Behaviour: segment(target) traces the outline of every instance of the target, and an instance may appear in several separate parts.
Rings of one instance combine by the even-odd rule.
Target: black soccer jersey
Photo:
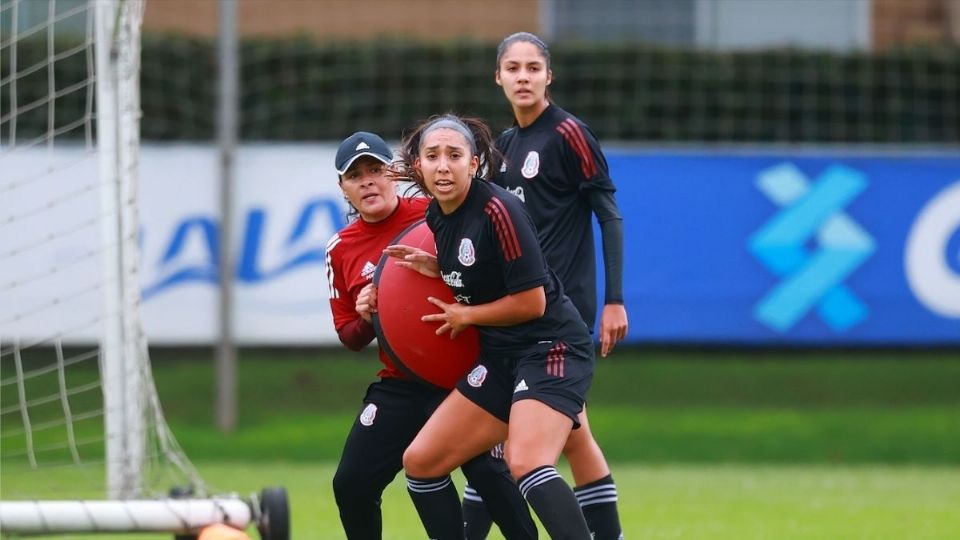
[[[575,340],[582,336],[589,342],[588,330],[573,304],[564,296],[555,276],[545,263],[531,218],[517,199],[498,186],[480,179],[474,179],[469,192],[462,205],[450,214],[444,216],[435,200],[428,206],[426,222],[434,234],[441,276],[459,303],[475,305],[489,303],[504,296],[543,286],[546,297],[546,310],[543,317],[512,326],[478,326],[481,349],[486,353],[509,353],[538,342],[562,337]]]
[[[524,128],[514,126],[499,137],[496,144],[505,157],[505,163],[494,180],[523,201],[537,228],[540,242],[548,265],[555,271],[565,290],[590,328],[594,325],[597,307],[596,295],[596,268],[591,217],[592,211],[587,191],[592,190],[606,191],[612,197],[615,187],[609,176],[607,164],[596,137],[583,122],[552,103],[532,124]]]

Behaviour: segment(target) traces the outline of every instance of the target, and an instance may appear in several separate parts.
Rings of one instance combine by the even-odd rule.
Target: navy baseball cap
[[[372,133],[360,131],[355,133],[344,140],[339,146],[335,160],[335,166],[338,174],[343,175],[360,156],[371,156],[386,164],[390,164],[393,160],[393,152],[380,136]]]

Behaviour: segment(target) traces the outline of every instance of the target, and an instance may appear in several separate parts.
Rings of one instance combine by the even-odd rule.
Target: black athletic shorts
[[[534,399],[543,403],[571,418],[575,429],[581,427],[577,418],[583,407],[592,379],[595,358],[592,343],[570,345],[561,340],[538,343],[514,354],[492,356],[482,352],[477,363],[467,375],[459,381],[456,388],[466,397],[502,421],[508,422],[511,404],[524,399]]]

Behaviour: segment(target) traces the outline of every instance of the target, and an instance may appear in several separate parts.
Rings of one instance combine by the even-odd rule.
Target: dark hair
[[[533,44],[539,51],[545,60],[546,67],[549,71],[551,64],[551,58],[548,46],[544,41],[534,34],[527,32],[518,32],[508,36],[501,41],[497,48],[496,68],[499,72],[500,64],[502,58],[509,46],[518,42],[525,42]]]
[[[467,140],[470,151],[479,158],[479,167],[476,174],[477,178],[488,180],[498,171],[502,161],[502,154],[494,147],[494,139],[490,129],[481,119],[470,117],[460,117],[450,113],[442,115],[435,115],[422,122],[408,135],[404,137],[400,147],[398,167],[403,170],[406,176],[425,192],[424,179],[414,166],[419,154],[420,148],[424,134],[432,130],[434,125],[442,122],[457,124],[472,135],[473,141]]]

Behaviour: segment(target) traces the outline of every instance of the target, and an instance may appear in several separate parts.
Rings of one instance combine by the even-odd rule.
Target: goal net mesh
[[[132,0],[115,1],[107,14],[93,0],[0,0],[0,252],[4,269],[0,283],[0,465],[3,471],[0,499],[131,498],[165,494],[172,486],[191,486],[202,491],[202,482],[166,426],[153,382],[145,335],[139,318],[137,171],[140,111],[139,90],[140,27],[144,3]],[[97,73],[98,54],[108,58],[112,73]],[[98,92],[113,96],[103,102],[112,110],[98,110]],[[98,20],[113,27],[98,30]]]

